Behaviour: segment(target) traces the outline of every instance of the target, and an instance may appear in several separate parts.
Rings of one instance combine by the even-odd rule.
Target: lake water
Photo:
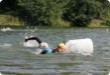
[[[4,75],[107,75],[110,71],[110,30],[109,28],[107,32],[106,29],[107,28],[74,28],[68,29],[70,28],[60,29],[51,29],[41,28],[43,29],[37,28],[39,29],[12,29],[12,31],[4,31],[6,32],[0,31],[0,72]],[[38,55],[34,53],[36,49],[34,48],[27,48],[23,46],[24,37],[24,33],[26,33],[29,35],[34,35],[40,37],[41,40],[49,43],[51,47],[53,47],[54,48],[59,42],[66,41],[74,39],[92,38],[91,39],[93,40],[94,48],[94,52],[92,56],[86,56],[78,54],[54,54]]]

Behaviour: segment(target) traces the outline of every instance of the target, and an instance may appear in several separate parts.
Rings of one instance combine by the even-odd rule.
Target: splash
[[[26,36],[26,35],[25,33],[24,44],[22,44],[26,47],[39,47],[42,41],[37,37],[33,36]]]
[[[36,49],[35,55],[36,53],[37,55],[41,53],[43,50],[41,49]]]
[[[1,28],[1,31],[5,32],[8,31],[12,31],[12,29],[8,27],[6,28]]]
[[[44,50],[40,49],[35,49],[37,50],[30,53],[37,55],[42,54],[40,53]]]
[[[37,43],[36,40],[29,40],[28,42],[24,42],[23,45],[26,47],[38,47],[39,45],[38,41]]]
[[[1,47],[11,47],[12,45],[13,44],[3,43],[5,44],[0,44]]]

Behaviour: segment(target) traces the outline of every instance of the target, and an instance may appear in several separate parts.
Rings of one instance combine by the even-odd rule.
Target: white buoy
[[[2,0],[0,0],[1,3]]]
[[[110,73],[108,74],[106,75],[110,75]]]
[[[85,55],[91,55],[93,52],[93,43],[91,39],[87,38],[86,39],[82,39],[70,40],[66,43],[66,45],[65,49],[66,47],[65,52],[68,53],[79,53]]]
[[[1,72],[0,75],[2,75]]]

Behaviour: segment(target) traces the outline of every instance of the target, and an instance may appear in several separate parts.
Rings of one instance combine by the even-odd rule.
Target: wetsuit
[[[53,53],[52,50],[53,49],[47,48],[43,50],[40,54],[49,54]]]
[[[53,49],[53,53],[60,52],[64,52],[65,48],[63,47],[59,47],[55,49]]]
[[[30,37],[26,39],[25,40],[26,43],[28,40],[35,40],[40,44],[43,42],[37,37]]]

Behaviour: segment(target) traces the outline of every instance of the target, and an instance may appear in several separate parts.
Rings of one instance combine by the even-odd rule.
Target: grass
[[[49,26],[56,27],[70,27],[70,22],[64,21],[63,19],[59,18],[55,21],[54,20],[52,25]]]
[[[23,27],[21,26],[28,26],[26,25],[25,24],[21,19],[18,19],[20,18],[16,16],[12,16],[9,14],[0,14],[0,26],[10,26],[21,27],[19,26]],[[53,24],[56,24],[54,25],[50,25],[49,29],[50,27],[53,28],[51,27],[62,28],[71,28],[70,23],[70,22],[65,21],[61,19],[57,19],[59,20],[53,21]],[[99,20],[93,19],[95,20],[92,20],[90,24],[89,23],[88,27],[107,27],[109,26],[105,25],[102,26],[102,22],[103,21]],[[44,25],[43,27],[45,27]],[[47,27],[48,27],[48,26],[47,25]]]
[[[102,26],[102,22],[104,21],[100,20],[93,19],[89,25],[87,26],[90,27],[108,27],[106,26]]]
[[[11,26],[20,26],[24,25],[24,22],[19,19],[18,17],[13,16],[6,14],[8,15],[4,14],[0,14],[0,27],[1,25],[4,26],[8,26],[6,25]]]

